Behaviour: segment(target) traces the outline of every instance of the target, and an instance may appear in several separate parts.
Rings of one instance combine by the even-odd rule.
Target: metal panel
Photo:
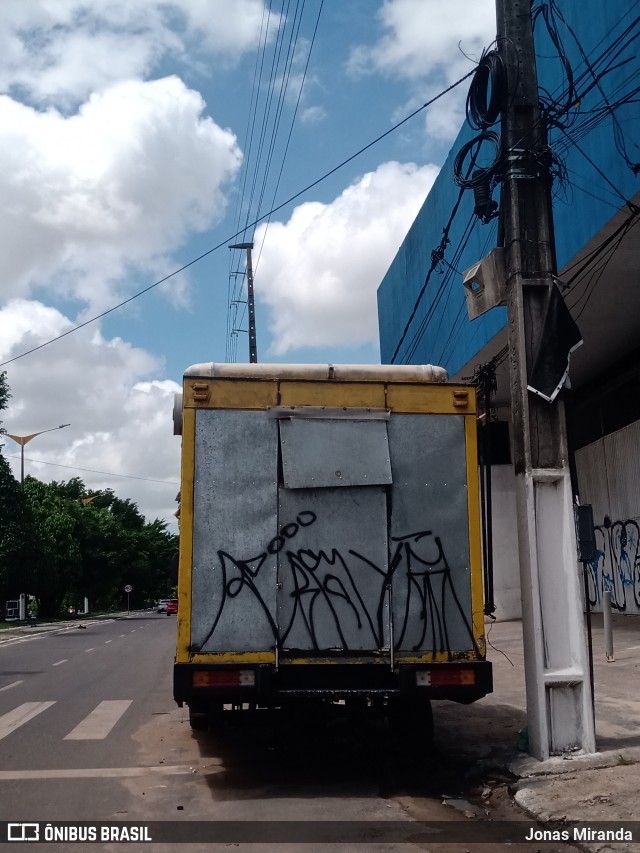
[[[195,445],[194,520],[191,643],[196,651],[258,651],[275,649],[276,557],[269,545],[277,534],[277,469],[278,447],[277,422],[267,417],[265,412],[224,410],[202,410],[197,412]]]
[[[578,450],[575,454],[576,469],[581,503],[592,505],[595,525],[602,524],[605,515],[610,515],[610,511],[604,450],[604,442],[600,439],[592,444]]]
[[[611,505],[611,519],[628,519],[640,516],[640,456],[638,452],[640,445],[640,420],[604,438]]]
[[[341,649],[355,651],[388,649],[388,596],[385,587],[388,565],[386,490],[382,487],[309,490],[280,490],[281,540],[279,544],[279,576],[278,621],[283,649],[317,651]]]
[[[370,420],[381,420],[388,421],[390,417],[390,410],[382,408],[374,408],[352,407],[346,408],[322,406],[293,406],[275,406],[269,409],[269,416],[281,419],[303,418],[308,419],[355,420],[359,421]]]
[[[388,484],[392,481],[386,425],[385,421],[365,421],[305,419],[279,420],[284,483],[287,488],[315,488],[326,487]]]
[[[602,610],[604,592],[610,592],[613,608],[619,612],[637,614],[640,610],[640,466],[637,449],[640,438],[640,422],[636,422],[577,451],[576,460],[581,502],[593,504],[596,539],[596,558],[586,566],[590,605],[596,611]]]
[[[471,616],[471,595],[464,417],[460,416],[418,415],[392,414],[388,429],[393,479],[391,495],[391,563],[393,574],[393,605],[394,649],[399,652],[432,651],[450,653],[475,649]]]

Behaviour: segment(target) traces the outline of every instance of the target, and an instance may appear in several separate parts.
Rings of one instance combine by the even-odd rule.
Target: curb
[[[623,749],[589,754],[567,754],[557,757],[553,757],[545,761],[540,761],[529,756],[517,759],[508,765],[509,771],[520,779],[559,775],[580,770],[605,768],[614,766],[640,763],[640,747],[628,747]]]

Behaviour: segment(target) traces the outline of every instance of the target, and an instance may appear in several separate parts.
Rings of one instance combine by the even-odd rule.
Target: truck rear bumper
[[[253,703],[271,705],[295,699],[318,699],[337,700],[361,697],[383,699],[388,696],[412,696],[428,699],[445,699],[466,703],[476,701],[492,691],[492,667],[489,661],[455,661],[444,663],[398,664],[394,669],[378,664],[281,664],[277,669],[271,664],[248,665],[241,663],[210,664],[178,663],[174,664],[174,697],[177,704],[240,703]]]

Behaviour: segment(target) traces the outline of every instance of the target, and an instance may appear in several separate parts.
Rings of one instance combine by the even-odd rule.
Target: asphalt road
[[[110,621],[86,622],[86,628],[74,628],[0,641],[0,818],[7,820],[43,820],[104,819],[128,811],[129,794],[121,782],[141,769],[135,747],[135,734],[156,715],[169,714],[175,709],[171,695],[171,671],[176,625],[175,618],[148,614]]]
[[[372,827],[389,820],[398,827],[398,838],[377,842],[375,835],[357,849],[384,851],[428,850],[455,853],[469,849],[469,842],[442,844],[416,836],[414,821],[474,823],[491,817],[509,821],[518,818],[498,774],[478,768],[478,741],[504,725],[497,706],[451,706],[436,712],[439,748],[429,757],[418,749],[419,733],[390,730],[384,720],[334,715],[235,719],[235,715],[216,733],[190,731],[187,710],[175,707],[171,686],[176,618],[147,613],[36,635],[0,640],[0,821],[243,821],[344,821]],[[231,841],[217,845],[183,844],[179,850],[260,850],[351,851],[354,844],[293,844],[238,844]],[[47,850],[116,849],[167,850],[166,845],[99,845],[47,846]],[[517,843],[510,846],[512,852],[531,848]],[[557,848],[543,844],[535,849],[549,851]],[[492,795],[483,804],[479,792]],[[514,725],[504,710],[504,724]],[[496,849],[490,842],[477,850]],[[476,803],[469,801],[475,785]]]

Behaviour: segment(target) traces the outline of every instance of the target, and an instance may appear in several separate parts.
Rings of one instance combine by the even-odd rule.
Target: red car
[[[178,599],[169,599],[166,606],[166,611],[167,615],[173,615],[177,614],[178,608]]]

